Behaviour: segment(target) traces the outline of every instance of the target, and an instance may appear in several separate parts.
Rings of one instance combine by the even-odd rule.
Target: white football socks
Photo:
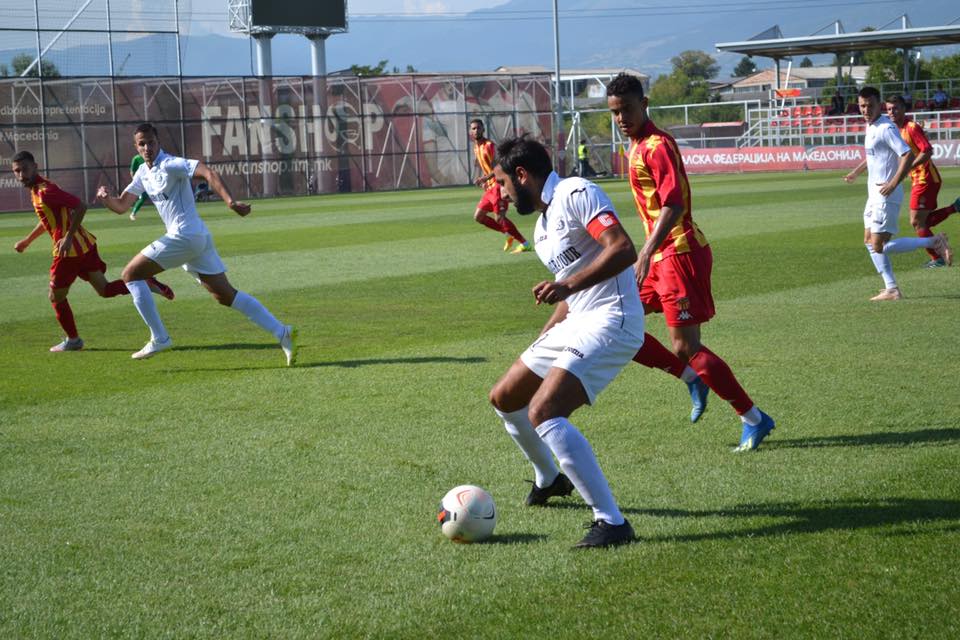
[[[752,427],[757,425],[763,420],[759,410],[755,405],[745,413],[741,415],[742,422]]]
[[[543,488],[551,485],[559,474],[559,470],[555,464],[551,450],[543,441],[534,429],[528,417],[528,406],[516,411],[507,413],[495,409],[498,416],[503,420],[506,430],[525,456],[531,463],[534,469],[536,487]]]
[[[278,341],[282,338],[284,331],[284,325],[275,318],[266,307],[255,298],[238,289],[231,307],[243,313],[248,319],[261,328],[275,336]]]
[[[151,340],[158,342],[164,342],[168,340],[169,336],[160,317],[149,286],[145,280],[139,280],[126,283],[131,298],[138,312],[151,331]]]
[[[888,289],[896,288],[897,284],[889,257],[886,253],[876,253],[872,245],[868,244],[865,245],[874,264],[878,272],[884,280],[885,287]]]
[[[925,238],[917,237],[903,237],[891,239],[884,246],[884,253],[900,253],[907,252],[919,249],[933,248],[936,242],[935,236]]]
[[[612,525],[624,524],[624,518],[618,507],[603,473],[587,440],[572,423],[565,418],[560,417],[550,419],[542,423],[536,428],[536,432],[552,451],[559,461],[561,469],[566,474],[585,501],[593,510],[595,520],[603,520]]]

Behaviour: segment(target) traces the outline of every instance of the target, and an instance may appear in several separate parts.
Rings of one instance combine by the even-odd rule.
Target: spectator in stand
[[[846,108],[845,100],[843,94],[839,90],[832,96],[830,110],[828,114],[830,116],[840,116],[844,115]]]
[[[943,88],[942,84],[938,84],[937,89],[932,98],[933,106],[938,110],[942,110],[948,107],[949,101],[949,97]]]
[[[905,89],[901,96],[905,105],[906,111],[913,111],[913,102],[912,95],[909,89]]]

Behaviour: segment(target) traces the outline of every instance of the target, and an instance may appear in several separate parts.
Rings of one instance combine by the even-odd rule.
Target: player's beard
[[[514,204],[516,211],[522,215],[527,215],[533,213],[536,207],[536,203],[533,195],[519,183],[515,176],[510,176],[516,195],[516,200]]]

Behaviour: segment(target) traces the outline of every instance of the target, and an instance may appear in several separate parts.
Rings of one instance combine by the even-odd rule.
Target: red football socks
[[[934,234],[927,228],[920,228],[916,230],[917,237],[924,238],[932,237]],[[939,258],[937,252],[930,248],[926,248],[925,250],[932,260],[935,260]]]
[[[685,366],[676,355],[659,342],[655,337],[645,332],[643,345],[633,358],[634,361],[647,367],[660,369],[667,372],[679,379],[685,368]]]
[[[121,280],[117,280],[108,282],[104,289],[103,298],[109,298],[121,295],[125,295],[129,294],[126,284]]]
[[[512,221],[505,217],[502,217],[499,228],[502,232],[507,233],[514,238],[514,239],[522,244],[526,243],[525,239]]]
[[[503,231],[500,224],[496,220],[489,216],[483,215],[479,220],[480,224],[482,224],[487,227],[495,231],[499,232]]]
[[[932,228],[957,211],[955,205],[952,204],[945,207],[943,207],[932,212],[926,217],[926,223],[928,228]]]
[[[738,415],[742,415],[753,407],[753,402],[736,379],[733,373],[725,361],[702,345],[700,349],[692,358],[689,363],[701,378],[717,395],[731,404]]]
[[[61,301],[52,303],[53,308],[57,319],[60,325],[69,339],[77,339],[78,333],[72,311],[68,301],[65,299]]]

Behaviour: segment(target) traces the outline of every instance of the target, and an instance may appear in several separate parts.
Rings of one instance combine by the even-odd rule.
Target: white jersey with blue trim
[[[165,225],[167,234],[184,236],[208,234],[208,230],[197,212],[191,180],[199,162],[171,155],[161,150],[150,168],[144,162],[134,175],[132,181],[124,190],[138,197],[145,192],[152,201]]]
[[[539,216],[535,231],[535,249],[540,260],[561,281],[580,271],[595,260],[603,252],[603,245],[589,233],[587,226],[601,215],[600,223],[608,226],[619,223],[612,203],[607,195],[594,183],[578,177],[562,179],[553,171],[545,183],[541,196],[542,201],[548,203],[547,210]],[[632,265],[618,274],[581,291],[571,294],[566,300],[570,314],[599,313],[613,317],[626,328],[642,333],[644,313]]]

